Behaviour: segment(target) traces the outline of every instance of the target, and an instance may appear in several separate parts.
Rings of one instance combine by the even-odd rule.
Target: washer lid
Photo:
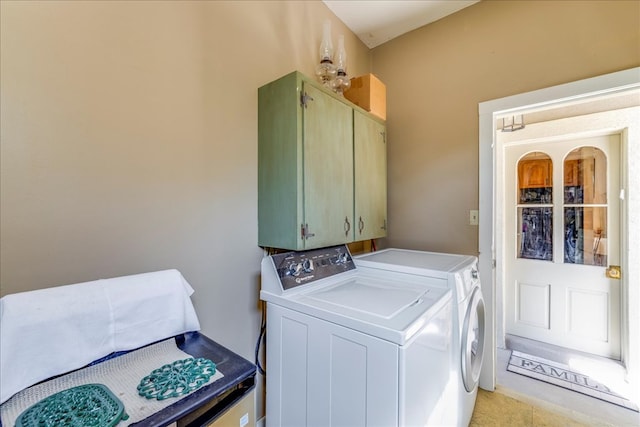
[[[392,286],[385,283],[376,283],[371,280],[363,281],[358,278],[338,286],[313,292],[307,295],[309,299],[332,304],[385,319],[390,319],[408,307],[418,302],[428,291],[424,289]]]
[[[442,280],[431,277],[420,276],[383,271],[378,271],[375,276],[364,273],[359,273],[342,280],[344,276],[327,278],[317,282],[316,286],[308,288],[301,287],[300,291],[282,295],[261,291],[261,298],[270,303],[282,306],[342,326],[401,345],[404,345],[444,310],[450,310],[452,302],[452,291],[441,284]],[[451,331],[451,313],[447,312],[445,329]]]
[[[400,249],[387,249],[362,255],[354,258],[357,266],[377,267],[371,263],[383,264],[387,264],[391,266],[401,266],[419,269],[426,269],[443,272],[449,272],[453,271],[462,264],[473,260],[473,257],[465,255],[450,254]]]

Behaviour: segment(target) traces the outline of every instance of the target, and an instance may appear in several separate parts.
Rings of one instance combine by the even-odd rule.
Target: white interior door
[[[511,334],[616,359],[620,359],[620,280],[611,277],[610,265],[620,265],[620,175],[619,171],[620,135],[609,135],[596,137],[510,146],[505,148],[505,203],[504,207],[505,229],[505,333]]]

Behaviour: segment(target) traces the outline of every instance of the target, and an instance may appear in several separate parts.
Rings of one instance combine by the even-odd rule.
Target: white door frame
[[[530,92],[480,103],[479,110],[479,269],[486,309],[485,355],[480,380],[480,387],[487,390],[495,390],[497,350],[496,308],[502,306],[497,299],[496,272],[496,233],[499,229],[496,225],[496,153],[501,152],[502,147],[497,147],[496,132],[496,117],[508,114],[516,115],[525,111],[538,110],[565,105],[597,98],[603,95],[621,93],[640,88],[640,66],[631,69]],[[640,356],[637,351],[639,347],[640,323],[637,311],[623,313],[628,329],[623,328],[622,351],[629,378],[637,383],[632,387],[638,390],[637,378],[640,366]],[[630,277],[640,281],[640,268],[632,267],[640,264],[640,252],[627,242],[623,240],[623,257],[629,256],[623,263],[629,272],[623,276],[623,293],[627,301],[640,301],[640,289],[629,287]],[[640,212],[640,200],[628,198],[623,208],[623,217],[626,223],[624,227],[632,236],[640,236],[640,223],[628,221],[630,211]],[[640,142],[640,129],[635,125],[632,131],[625,131],[628,140]],[[629,144],[625,144],[623,157],[628,165],[630,148],[640,157],[640,151]],[[622,185],[626,187],[626,177]]]

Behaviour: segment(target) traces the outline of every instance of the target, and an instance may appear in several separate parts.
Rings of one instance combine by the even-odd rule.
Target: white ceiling
[[[481,0],[415,0],[411,1],[399,0],[322,0],[327,6],[347,27],[361,39],[364,44],[370,48],[375,47],[403,34],[428,24],[476,3]]]

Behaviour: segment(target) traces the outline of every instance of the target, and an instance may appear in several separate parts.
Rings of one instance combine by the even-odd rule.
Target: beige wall
[[[335,44],[339,33],[345,33],[351,75],[370,72],[370,51],[320,2],[148,2],[13,2],[1,1],[1,171],[0,294],[177,267],[195,289],[194,300],[204,333],[251,360],[259,328],[258,292],[261,251],[257,246],[257,87],[294,70],[313,75],[324,19],[331,18]]]
[[[478,228],[469,224],[469,210],[478,208],[478,103],[485,101],[630,68],[640,65],[640,1],[492,1],[484,0],[453,15],[421,28],[373,49],[373,70],[387,85],[389,237],[383,245],[472,254],[478,254]]]

